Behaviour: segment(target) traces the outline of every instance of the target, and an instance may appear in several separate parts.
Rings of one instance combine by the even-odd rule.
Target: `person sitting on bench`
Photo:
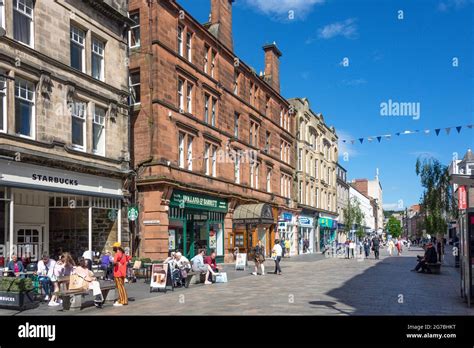
[[[204,285],[209,285],[213,283],[208,280],[210,275],[210,274],[215,275],[215,273],[211,267],[210,265],[204,263],[204,261],[205,249],[199,249],[199,250],[198,254],[191,259],[192,265],[192,270],[195,272],[202,273],[206,273]]]
[[[19,260],[18,259],[16,254],[13,254],[10,261],[8,263],[7,267],[5,271],[8,270],[8,276],[24,278],[24,274],[25,270],[23,263]]]
[[[214,249],[211,249],[210,254],[209,256],[204,257],[204,263],[207,265],[209,265],[214,273],[219,273],[219,271],[217,267],[216,258],[216,253]],[[209,276],[208,280],[212,282],[212,275],[209,275]]]
[[[175,253],[176,266],[179,271],[179,281],[180,285],[185,286],[186,280],[188,273],[191,269],[191,264],[189,260],[178,251],[178,252]]]
[[[417,255],[418,260],[418,264],[417,265],[412,271],[418,272],[421,269],[422,274],[423,273],[427,270],[430,274],[432,272],[431,271],[427,265],[428,264],[433,263],[437,263],[437,253],[431,242],[426,245],[426,249],[424,257],[418,256]]]
[[[100,283],[96,279],[91,271],[87,267],[87,262],[85,258],[79,256],[78,262],[78,266],[74,269],[73,273],[83,280],[83,289],[89,289],[93,290],[93,294],[95,297],[94,304],[97,308],[101,308],[104,302],[104,298],[102,292],[100,288]]]

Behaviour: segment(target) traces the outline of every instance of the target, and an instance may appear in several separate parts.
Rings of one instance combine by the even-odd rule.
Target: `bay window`
[[[17,135],[34,138],[35,133],[35,85],[31,82],[18,78],[15,81],[15,131]]]
[[[105,155],[105,120],[106,110],[100,107],[95,106],[94,110],[93,125],[93,153],[100,155]]]
[[[77,149],[82,151],[86,151],[86,112],[87,106],[85,102],[75,101],[69,104],[69,109],[71,114],[72,132],[72,146]]]
[[[85,72],[85,61],[84,57],[85,53],[84,46],[85,48],[85,32],[77,27],[71,26],[70,31],[70,51],[71,67],[72,67],[82,72]]]
[[[34,4],[33,0],[13,0],[13,35],[14,39],[29,46],[33,47],[34,38],[33,15],[33,10]]]
[[[99,40],[93,37],[92,42],[92,58],[91,56],[92,62],[92,77],[99,80],[103,81],[104,79],[104,43]]]

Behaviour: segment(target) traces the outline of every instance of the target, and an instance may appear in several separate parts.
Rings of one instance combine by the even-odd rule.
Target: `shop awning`
[[[273,215],[271,205],[264,203],[254,204],[239,205],[234,211],[233,218],[233,222],[236,224],[271,224],[275,222]]]

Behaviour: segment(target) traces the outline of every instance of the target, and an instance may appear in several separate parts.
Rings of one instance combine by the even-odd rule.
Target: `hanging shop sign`
[[[228,206],[227,201],[222,199],[210,196],[187,192],[178,190],[174,190],[170,202],[170,206],[173,206],[181,208],[188,208],[204,210],[219,212],[228,212]]]
[[[458,189],[458,209],[463,210],[467,209],[467,198],[466,187],[464,186],[459,186]]]
[[[281,214],[281,220],[285,221],[290,222],[292,221],[293,215],[290,213],[285,212]]]
[[[315,220],[311,217],[301,216],[298,219],[299,225],[302,227],[313,227],[314,221]]]
[[[121,180],[112,178],[92,175],[25,163],[9,161],[0,159],[0,185],[17,187],[29,189],[43,190],[59,192],[109,197],[123,197]]]
[[[319,226],[322,227],[332,228],[333,226],[333,220],[329,218],[319,218],[318,223]]]
[[[138,216],[138,207],[134,206],[130,206],[128,209],[127,215],[129,220],[132,221],[133,221],[137,220]]]

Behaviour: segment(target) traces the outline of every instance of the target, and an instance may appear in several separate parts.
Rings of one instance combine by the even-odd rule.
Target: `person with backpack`
[[[380,241],[378,237],[376,235],[372,240],[372,250],[374,251],[375,259],[378,260],[379,258]]]

